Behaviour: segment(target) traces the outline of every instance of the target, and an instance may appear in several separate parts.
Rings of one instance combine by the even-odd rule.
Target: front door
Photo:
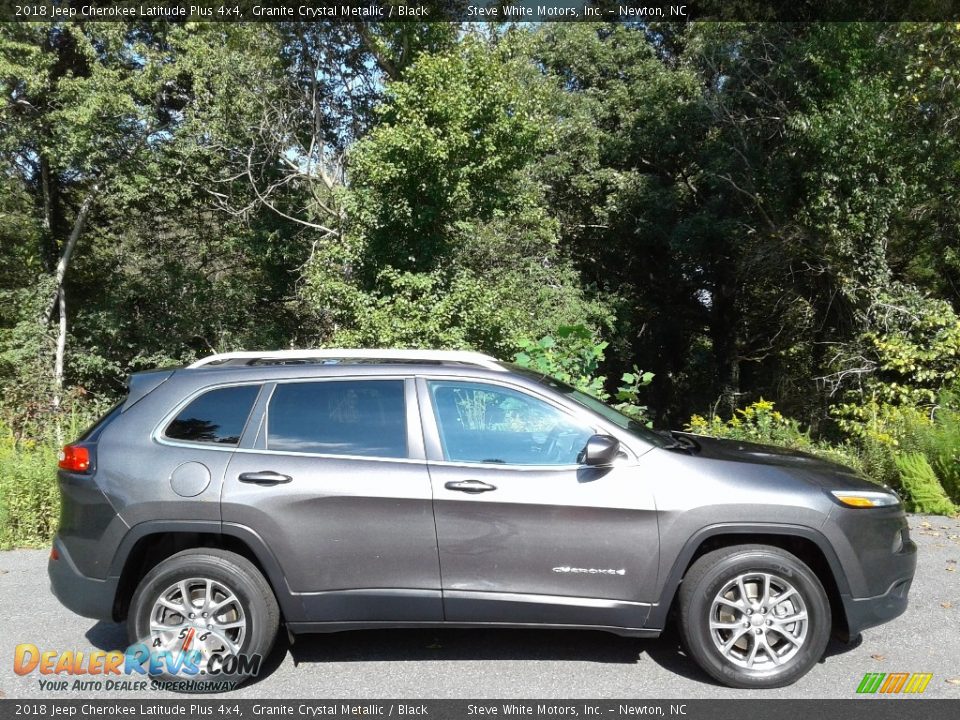
[[[360,621],[438,621],[442,619],[438,560],[429,477],[423,453],[413,379],[350,377],[277,383],[269,396],[251,447],[242,447],[234,454],[227,469],[222,499],[222,522],[244,525],[259,535],[281,564],[290,593],[303,605],[303,616],[289,621],[353,622]]]
[[[446,620],[450,621],[564,624],[641,628],[653,600],[659,553],[656,513],[650,483],[638,476],[633,457],[627,456],[613,468],[590,468],[577,463],[587,439],[599,429],[594,422],[522,387],[478,381],[423,379],[418,381],[433,490]]]

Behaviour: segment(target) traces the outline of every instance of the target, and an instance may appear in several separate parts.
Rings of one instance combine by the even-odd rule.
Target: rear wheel
[[[234,553],[216,549],[196,549],[177,553],[154,567],[139,584],[132,599],[128,622],[128,633],[131,644],[144,644],[153,654],[152,662],[163,670],[159,675],[164,681],[186,682],[179,690],[198,692],[223,689],[222,682],[240,683],[257,671],[273,645],[279,625],[279,610],[273,592],[262,575],[250,561]],[[185,663],[179,673],[171,672],[178,662]]]
[[[772,546],[752,545],[723,548],[704,555],[688,571],[680,590],[681,637],[688,654],[711,676],[728,686],[746,688],[773,688],[791,684],[805,674],[822,656],[829,638],[832,623],[829,601],[820,581],[808,566],[791,553]]]

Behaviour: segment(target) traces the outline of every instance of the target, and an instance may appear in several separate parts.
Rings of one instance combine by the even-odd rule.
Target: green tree
[[[519,338],[544,332],[563,324],[602,322],[604,311],[585,297],[577,277],[557,247],[557,224],[544,210],[542,185],[534,178],[533,165],[555,140],[549,90],[537,68],[524,53],[526,34],[496,38],[469,35],[454,50],[422,56],[401,78],[388,84],[378,124],[350,153],[348,201],[349,230],[343,243],[320,245],[308,270],[307,296],[334,342],[474,347],[511,355]]]

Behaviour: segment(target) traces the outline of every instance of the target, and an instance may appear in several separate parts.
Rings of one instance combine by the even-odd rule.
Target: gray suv
[[[135,373],[126,399],[62,453],[59,474],[63,510],[48,569],[53,591],[66,607],[86,617],[127,622],[130,640],[173,652],[191,651],[202,665],[217,653],[238,657],[267,655],[282,622],[291,634],[385,627],[535,627],[592,629],[639,637],[657,637],[675,617],[687,653],[713,678],[733,687],[768,688],[793,683],[821,658],[831,634],[849,638],[904,612],[917,557],[897,495],[819,458],[774,448],[649,429],[571,387],[481,354],[443,351],[317,350],[218,354],[184,368]]]

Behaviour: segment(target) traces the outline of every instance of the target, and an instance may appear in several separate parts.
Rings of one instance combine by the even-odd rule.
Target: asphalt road
[[[655,640],[628,639],[600,633],[577,631],[525,631],[437,630],[369,631],[299,637],[292,648],[284,641],[274,650],[261,677],[230,694],[230,698],[650,698],[850,698],[866,672],[933,672],[925,697],[960,698],[960,519],[914,516],[910,522],[913,537],[920,547],[918,570],[907,613],[889,624],[865,632],[857,644],[832,643],[824,660],[792,687],[768,691],[739,691],[718,686],[681,653],[675,632]],[[124,649],[127,640],[122,626],[80,618],[63,609],[48,590],[45,551],[21,550],[0,553],[0,696],[8,698],[164,698],[167,693],[79,692],[43,693],[36,674],[20,677],[13,672],[14,645],[29,641],[42,649],[65,650]]]

